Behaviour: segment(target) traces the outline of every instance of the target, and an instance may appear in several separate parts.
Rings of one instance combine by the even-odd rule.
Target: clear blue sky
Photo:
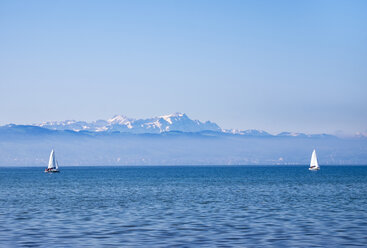
[[[67,119],[86,120],[106,119],[115,114],[123,114],[134,118],[148,117],[175,112],[184,112],[194,119],[214,121],[224,128],[248,129],[253,128],[276,132],[284,131],[319,132],[333,133],[339,130],[348,133],[367,130],[367,1],[344,0],[315,1],[132,1],[31,1],[1,0],[0,8],[0,124],[15,123],[31,123],[49,120],[63,120]]]

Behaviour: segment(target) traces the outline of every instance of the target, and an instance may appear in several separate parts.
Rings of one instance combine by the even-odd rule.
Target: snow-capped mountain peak
[[[173,121],[176,121],[186,118],[188,119],[187,115],[183,113],[177,112],[173,114],[159,116],[158,118],[161,118],[168,122],[168,123],[173,124]]]
[[[116,115],[106,121],[110,124],[124,124],[128,123],[132,121],[134,121],[134,119],[131,119],[123,115]]]

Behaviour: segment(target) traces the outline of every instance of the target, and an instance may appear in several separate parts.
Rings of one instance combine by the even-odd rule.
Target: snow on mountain
[[[272,136],[272,135],[265,131],[261,130],[250,129],[248,130],[230,129],[225,129],[221,131],[225,132],[223,133],[228,133],[232,134],[248,136]]]
[[[276,136],[283,137],[307,137],[307,135],[302,133],[290,132],[282,132],[280,133]]]
[[[332,137],[333,135],[326,134],[320,133],[322,134],[309,134],[293,132],[283,132],[278,134],[275,136],[282,137],[287,137],[304,138],[319,138]]]
[[[46,122],[34,125],[55,130],[91,131],[101,132],[102,131],[113,131],[137,133],[159,133],[173,131],[189,132],[214,131],[220,132],[221,128],[216,124],[210,121],[202,122],[198,120],[191,120],[185,113],[173,113],[175,114],[166,115],[145,119],[134,119],[121,115],[117,115],[107,121],[101,120],[91,122],[68,120],[64,121]]]
[[[81,130],[90,131],[106,131],[109,129],[106,127],[108,124],[108,122],[104,120],[99,120],[92,122],[79,121],[71,120],[67,120],[65,121],[60,121],[44,122],[40,124],[33,124],[36,126],[54,130],[64,130],[83,131]]]

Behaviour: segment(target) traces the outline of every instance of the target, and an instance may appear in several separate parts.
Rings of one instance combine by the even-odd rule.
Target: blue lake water
[[[272,167],[268,166],[258,167],[158,167],[63,167],[60,174],[44,174],[42,168],[0,168],[0,247],[179,247],[267,247],[306,247],[315,246],[324,247],[367,246],[367,166],[323,166],[319,172],[309,172],[307,167],[295,166]]]

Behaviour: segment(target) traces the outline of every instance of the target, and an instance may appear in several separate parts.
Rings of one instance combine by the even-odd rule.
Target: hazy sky
[[[49,120],[63,120],[67,119],[86,120],[106,119],[116,114],[122,114],[136,118],[147,117],[176,112],[184,112],[194,119],[214,121],[224,128],[261,129],[271,132],[290,131],[334,133],[339,130],[349,133],[367,130],[367,1],[346,0],[342,1],[241,1],[132,1],[31,1],[1,0],[0,5],[0,124],[15,123],[31,123]]]

